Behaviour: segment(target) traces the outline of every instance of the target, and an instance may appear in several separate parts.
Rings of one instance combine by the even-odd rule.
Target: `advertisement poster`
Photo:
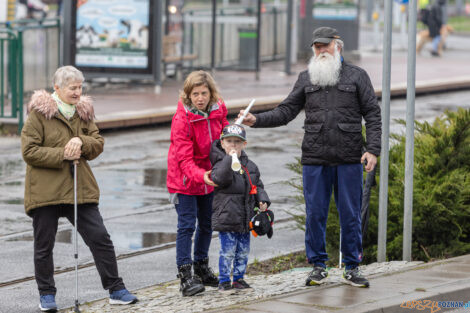
[[[6,22],[7,18],[8,6],[7,0],[0,0],[0,22]]]
[[[149,0],[77,0],[75,29],[76,45],[75,64],[80,67],[121,68],[145,69],[149,67]]]

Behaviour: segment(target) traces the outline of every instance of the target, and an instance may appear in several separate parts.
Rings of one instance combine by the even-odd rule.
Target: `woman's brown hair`
[[[180,93],[180,97],[186,106],[192,106],[190,95],[194,87],[205,86],[209,89],[211,97],[210,98],[209,105],[217,102],[220,98],[217,86],[214,80],[210,74],[205,71],[200,70],[198,71],[194,71],[190,73],[187,77],[184,82],[183,89]]]

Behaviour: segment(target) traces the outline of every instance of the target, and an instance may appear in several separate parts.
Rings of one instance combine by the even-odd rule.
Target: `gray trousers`
[[[60,217],[66,217],[73,225],[74,221],[74,210],[73,205],[55,205],[33,209],[33,215],[34,245],[34,256],[35,276],[40,295],[56,294],[54,278],[53,248],[55,243],[55,238],[58,226],[58,221]],[[78,206],[77,215],[78,231],[87,245],[90,249],[100,276],[103,288],[111,292],[125,288],[122,278],[118,276],[118,271],[116,258],[113,244],[107,231],[104,225],[103,220],[99,212],[97,204],[84,204]],[[71,253],[71,258],[73,258],[73,253]]]

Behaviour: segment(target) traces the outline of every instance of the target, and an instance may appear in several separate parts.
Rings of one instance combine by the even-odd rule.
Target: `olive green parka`
[[[71,161],[64,159],[64,146],[74,137],[79,137],[83,144],[81,148],[82,152],[77,169],[77,204],[99,203],[99,189],[95,178],[87,161],[95,159],[103,150],[104,140],[101,136],[97,127],[93,121],[94,117],[94,112],[90,97],[82,96],[76,107],[76,114],[69,121],[59,112],[56,102],[49,93],[44,90],[34,92],[28,107],[29,114],[21,133],[22,153],[23,158],[27,165],[26,170],[24,203],[26,213],[30,216],[35,208],[53,205],[74,203],[74,192],[73,177],[71,169]]]

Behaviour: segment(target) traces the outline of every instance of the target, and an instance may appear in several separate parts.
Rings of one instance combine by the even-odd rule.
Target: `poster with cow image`
[[[124,68],[145,69],[149,67],[149,24],[150,0],[77,0],[75,32],[76,41],[75,54],[75,64],[79,67]]]

